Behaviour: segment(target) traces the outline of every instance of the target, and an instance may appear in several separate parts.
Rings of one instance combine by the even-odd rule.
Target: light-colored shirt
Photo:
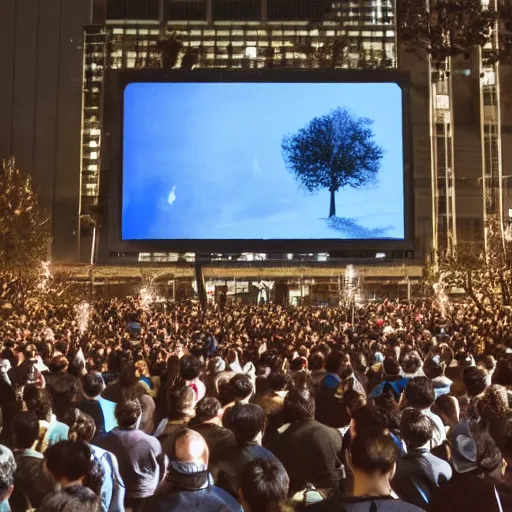
[[[434,424],[434,430],[432,439],[432,443],[430,449],[432,449],[442,444],[446,439],[446,430],[443,422],[440,417],[432,412],[430,408],[428,408],[421,411],[424,415],[430,418]]]

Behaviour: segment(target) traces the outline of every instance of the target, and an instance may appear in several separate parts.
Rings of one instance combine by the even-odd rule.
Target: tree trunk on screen
[[[335,196],[335,192],[334,190],[330,190],[330,206],[329,217],[332,217],[336,215]]]

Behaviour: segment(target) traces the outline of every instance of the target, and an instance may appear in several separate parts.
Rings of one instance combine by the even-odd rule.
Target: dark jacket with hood
[[[193,463],[170,461],[169,470],[166,480],[151,499],[146,500],[141,512],[177,512],[181,511],[206,512],[214,511],[229,512],[242,512],[242,507],[236,500],[225,491],[215,486],[206,466]]]

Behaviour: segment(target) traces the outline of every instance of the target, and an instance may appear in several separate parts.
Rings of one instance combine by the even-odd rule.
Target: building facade
[[[475,49],[468,58],[458,57],[442,63],[429,62],[408,51],[399,40],[393,0],[121,0],[5,0],[0,3],[0,60],[4,79],[0,81],[0,156],[16,156],[19,167],[33,176],[44,206],[52,213],[53,259],[89,261],[94,223],[102,202],[101,180],[108,171],[102,163],[103,80],[106,69],[138,68],[269,68],[273,67],[370,69],[395,68],[411,73],[410,101],[412,156],[412,172],[416,258],[432,257],[433,251],[485,240],[485,217],[497,214],[509,221],[512,150],[512,67],[489,59],[508,32],[503,22],[496,25],[491,41],[482,49]]]

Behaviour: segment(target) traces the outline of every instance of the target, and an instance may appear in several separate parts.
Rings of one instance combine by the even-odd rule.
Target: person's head
[[[279,462],[273,460],[257,458],[248,463],[244,468],[239,479],[239,495],[243,508],[245,512],[278,512],[281,505],[285,503],[287,499],[289,487],[289,478],[285,469]]]
[[[412,408],[408,408],[403,411],[400,424],[400,432],[402,440],[405,442],[408,450],[413,450],[424,446],[431,441],[434,430],[434,426],[430,418],[417,409]]]
[[[181,358],[179,367],[180,375],[183,379],[187,381],[191,381],[199,377],[201,370],[201,364],[200,360],[196,357],[191,355],[188,355]]]
[[[331,352],[327,357],[325,361],[325,367],[327,372],[337,374],[339,373],[341,366],[344,360],[344,358],[342,354],[338,352]]]
[[[69,366],[69,362],[65,356],[61,354],[54,356],[51,360],[49,364],[49,368],[50,372],[55,373],[62,373],[66,372]]]
[[[232,431],[238,444],[242,445],[253,442],[260,441],[263,435],[266,423],[266,415],[264,411],[259,405],[253,404],[244,404],[239,402],[232,407],[228,408],[224,414],[223,421],[224,426]]]
[[[131,362],[126,361],[121,365],[121,369],[119,375],[119,382],[120,386],[124,389],[128,389],[133,387],[137,385],[138,380],[135,367]]]
[[[404,396],[407,406],[419,409],[426,409],[432,406],[435,400],[435,392],[431,380],[426,377],[415,377],[408,382],[404,392]]]
[[[287,390],[291,385],[291,380],[289,375],[285,371],[279,370],[270,373],[266,379],[268,388],[269,389],[274,392]]]
[[[475,472],[483,474],[488,474],[494,471],[501,465],[502,459],[502,454],[494,441],[486,429],[481,427],[475,420],[468,422],[461,422],[450,432],[451,454],[451,462],[455,471],[460,474]]]
[[[348,389],[343,395],[343,403],[346,408],[349,415],[352,416],[355,410],[366,405],[366,398],[363,394],[359,393],[353,389]]]
[[[150,375],[149,368],[145,360],[144,361],[143,359],[136,362],[135,365],[137,377],[142,377],[140,376],[149,377]]]
[[[508,387],[512,386],[512,354],[506,354],[499,358],[492,376],[492,383],[502,385]]]
[[[445,394],[438,397],[432,407],[432,411],[440,417],[443,421],[444,425],[448,426],[452,428],[459,422],[460,410],[458,399],[450,395]]]
[[[324,355],[320,352],[319,351],[314,353],[309,356],[308,365],[310,369],[312,372],[316,371],[320,371],[324,368],[325,364],[325,359]]]
[[[395,378],[399,376],[401,372],[400,366],[396,360],[392,357],[386,357],[383,362],[383,368],[384,378]]]
[[[195,409],[195,413],[194,424],[198,425],[216,420],[217,421],[221,418],[222,406],[220,402],[217,398],[213,397],[205,397],[196,404]]]
[[[487,375],[485,371],[481,368],[474,366],[470,366],[465,368],[463,372],[463,380],[467,393],[469,397],[474,397],[479,395],[483,393],[487,386]]]
[[[175,388],[170,391],[168,396],[169,410],[169,419],[176,420],[185,420],[194,417],[195,413],[194,409],[195,395],[194,390],[190,387],[186,385],[182,385]]]
[[[12,493],[14,486],[14,480],[16,469],[16,465],[13,453],[10,449],[0,444],[0,503],[7,501]]]
[[[171,462],[190,463],[207,466],[209,459],[209,452],[208,447],[203,437],[198,433],[189,429],[182,429],[177,435],[175,439],[174,450],[170,457]]]
[[[290,391],[287,395],[284,401],[283,408],[284,416],[287,423],[310,420],[314,419],[315,415],[315,400],[314,396],[309,388],[305,388],[301,389],[295,389]]]
[[[507,414],[509,409],[508,404],[508,396],[506,388],[496,385],[490,385],[487,389],[482,397],[478,399],[476,406],[480,417],[483,422],[489,422],[493,420],[503,420]]]
[[[136,399],[131,400],[126,400],[118,403],[115,409],[115,416],[118,422],[119,428],[124,429],[137,428],[139,423],[142,416],[142,408],[140,402]]]
[[[17,414],[14,418],[12,427],[13,429],[13,436],[14,448],[21,450],[30,449],[38,439],[39,435],[39,422],[37,417],[33,411],[25,411]]]
[[[52,405],[50,396],[47,390],[39,387],[33,384],[25,386],[23,394],[23,399],[26,405],[27,410],[33,412],[36,416],[38,420],[49,421],[52,413]]]
[[[55,481],[63,487],[73,484],[82,484],[92,471],[91,449],[84,441],[61,441],[47,448],[44,455],[45,461],[45,468],[51,475]]]
[[[421,359],[416,351],[412,351],[404,357],[402,365],[403,369],[406,374],[414,374],[420,370],[422,366],[422,362]]]
[[[368,486],[374,488],[377,492],[387,494],[391,491],[391,481],[394,475],[399,454],[396,444],[387,432],[378,428],[365,429],[352,440],[348,460],[349,465],[353,473],[355,488]]]
[[[215,375],[219,374],[225,371],[226,367],[226,363],[225,362],[221,357],[217,356],[215,356],[209,360],[207,365],[207,369],[210,374]]]
[[[445,363],[441,360],[440,356],[435,356],[426,361],[424,368],[425,375],[429,378],[433,379],[444,376],[445,370]]]
[[[103,378],[100,373],[92,372],[85,375],[82,379],[82,384],[84,393],[87,397],[91,398],[95,398],[99,397],[104,390],[105,386]]]
[[[238,374],[231,378],[229,382],[229,386],[233,394],[233,398],[235,402],[248,400],[252,394],[254,390],[253,385],[249,376],[245,374]]]
[[[92,490],[87,487],[81,486],[72,486],[63,488],[60,492],[51,494],[43,502],[38,508],[38,512],[97,512],[99,509],[99,498]]]
[[[94,436],[96,431],[96,425],[92,417],[76,408],[72,408],[64,415],[64,423],[69,426],[69,434],[68,436],[70,440],[90,442]]]
[[[351,437],[354,438],[366,430],[374,428],[379,428],[383,430],[387,428],[388,419],[384,411],[380,408],[370,404],[367,404],[353,411],[350,424],[350,429]]]

